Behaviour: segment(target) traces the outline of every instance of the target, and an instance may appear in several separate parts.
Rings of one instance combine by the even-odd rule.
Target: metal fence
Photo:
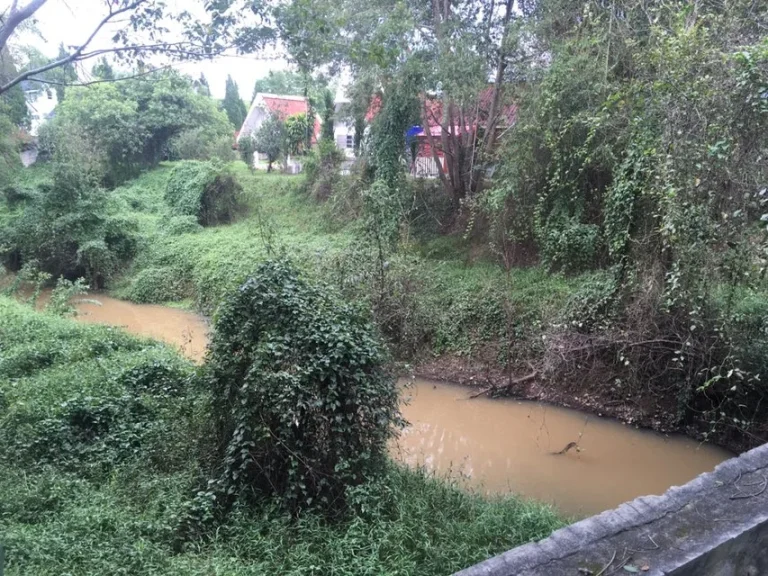
[[[433,157],[417,157],[411,166],[410,172],[412,176],[419,178],[424,178],[433,179],[439,177],[439,171],[443,168],[435,160]]]

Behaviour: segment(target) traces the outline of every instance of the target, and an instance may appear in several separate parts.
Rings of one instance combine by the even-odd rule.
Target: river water
[[[392,447],[392,454],[409,465],[420,466],[441,475],[450,474],[458,483],[489,493],[515,493],[553,504],[565,514],[583,516],[603,511],[640,495],[661,493],[671,486],[685,483],[729,457],[728,452],[681,437],[666,437],[656,433],[634,429],[612,420],[535,402],[522,402],[510,399],[492,400],[485,398],[467,399],[470,392],[467,388],[422,380],[402,380],[404,395],[403,413],[410,424]],[[140,305],[98,295],[92,298],[99,302],[82,301],[77,304],[79,321],[119,326],[132,333],[168,342],[195,361],[202,361],[206,347],[208,326],[203,318],[191,312],[155,305]],[[579,445],[560,455],[554,454],[574,441]]]

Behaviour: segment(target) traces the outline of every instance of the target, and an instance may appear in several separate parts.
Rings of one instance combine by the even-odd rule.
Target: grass
[[[331,203],[319,204],[303,190],[304,177],[250,172],[242,162],[235,162],[229,167],[243,186],[244,212],[233,224],[203,228],[188,219],[172,216],[162,197],[174,164],[168,162],[111,192],[125,215],[137,223],[139,253],[110,284],[112,294],[138,303],[161,303],[195,309],[211,316],[224,295],[233,290],[265,259],[279,253],[288,255],[309,274],[336,287],[347,300],[359,302],[363,310],[372,310],[384,336],[400,358],[449,353],[470,356],[487,344],[501,349],[510,348],[503,343],[538,345],[543,326],[562,313],[565,303],[578,292],[583,279],[550,274],[539,268],[517,269],[508,274],[486,256],[477,256],[478,249],[459,235],[438,236],[423,219],[413,223],[412,243],[387,256],[385,285],[378,285],[377,253],[361,223],[350,217],[340,221]],[[45,164],[25,171],[25,180],[38,183],[51,177]]]
[[[183,575],[226,574],[232,576],[264,574],[299,575],[447,574],[511,547],[546,536],[563,523],[549,507],[511,497],[490,499],[460,490],[449,481],[392,465],[384,480],[362,487],[359,514],[332,525],[309,513],[293,521],[271,505],[237,509],[207,542],[192,542],[179,551],[171,546],[178,518],[199,477],[197,439],[204,435],[208,418],[206,393],[189,383],[194,368],[165,345],[127,335],[114,328],[86,325],[40,312],[0,296],[0,494],[0,539],[7,549],[7,576],[34,574],[38,576],[125,574]]]
[[[112,286],[115,296],[138,302],[167,303],[182,302],[210,315],[226,293],[236,288],[263,260],[274,254],[287,254],[311,274],[338,287],[347,299],[360,301],[364,308],[372,308],[375,256],[358,221],[340,222],[332,217],[329,207],[315,202],[303,190],[303,177],[250,172],[238,161],[230,167],[244,187],[245,214],[233,224],[207,228],[177,229],[167,214],[162,195],[172,165],[163,165],[115,191],[138,221],[141,239],[138,257]],[[383,330],[400,355],[453,352],[468,355],[481,343],[514,338],[518,344],[523,333],[536,333],[544,323],[562,310],[564,302],[580,288],[581,280],[547,273],[540,268],[520,269],[508,274],[496,263],[482,258],[471,258],[472,247],[459,236],[415,235],[421,239],[388,258],[386,315],[390,315],[397,327]]]

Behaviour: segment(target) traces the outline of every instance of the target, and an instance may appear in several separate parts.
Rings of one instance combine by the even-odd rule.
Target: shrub
[[[304,162],[304,170],[306,174],[306,183],[308,191],[317,200],[326,200],[331,196],[340,179],[340,167],[343,160],[343,154],[332,140],[321,140]]]
[[[598,248],[600,231],[597,225],[580,223],[572,220],[551,225],[546,228],[542,241],[543,245],[543,256],[545,264],[552,269],[560,269],[567,272],[578,272],[587,269],[594,263]]]
[[[272,114],[262,123],[258,130],[254,135],[254,142],[255,150],[267,156],[268,164],[267,172],[271,172],[273,163],[285,153],[285,131],[283,122],[277,115]]]
[[[253,170],[254,166],[254,156],[256,152],[254,137],[250,134],[248,134],[238,140],[238,150],[240,157],[250,170]]]
[[[210,134],[208,129],[204,127],[198,127],[182,132],[169,143],[169,157],[174,160],[206,160],[217,159],[223,162],[233,161],[235,155],[232,147],[233,141],[231,136]]]
[[[206,226],[229,222],[233,219],[239,208],[242,188],[235,178],[224,170],[223,166],[217,162],[183,161],[174,168],[167,183],[165,198],[174,215],[195,216],[201,225]]]
[[[169,267],[150,267],[140,271],[134,278],[125,294],[126,299],[139,303],[158,303],[183,299],[189,292],[182,276],[177,269]]]
[[[239,493],[276,497],[282,506],[294,512],[315,506],[329,515],[338,515],[348,502],[348,489],[374,478],[385,469],[387,443],[399,422],[398,393],[394,378],[383,368],[385,357],[370,328],[350,308],[331,297],[325,288],[309,285],[291,264],[279,261],[266,262],[219,309],[208,357],[206,379],[213,396],[212,407],[216,431],[218,474],[197,504],[215,501],[225,514]]]
[[[169,235],[176,235],[192,233],[196,233],[202,230],[201,226],[198,222],[196,216],[171,216],[163,223],[163,231]]]

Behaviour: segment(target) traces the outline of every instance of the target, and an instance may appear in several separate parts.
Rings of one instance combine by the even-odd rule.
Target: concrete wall
[[[638,574],[652,576],[768,576],[768,443],[720,465],[711,473],[703,474],[684,486],[671,488],[664,495],[641,497],[618,508],[584,520],[555,532],[548,539],[516,548],[460,572],[456,576],[599,576]]]

